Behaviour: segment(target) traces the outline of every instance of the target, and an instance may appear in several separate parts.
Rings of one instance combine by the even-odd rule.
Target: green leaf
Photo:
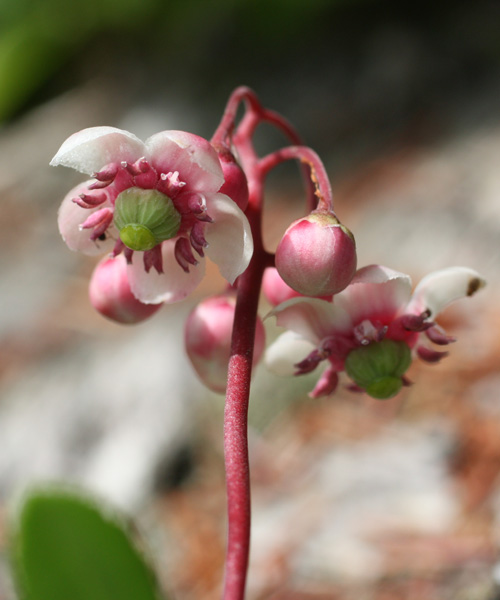
[[[56,488],[33,491],[25,498],[13,540],[13,563],[21,600],[160,600],[158,588],[152,571],[133,542],[122,520],[114,513],[86,497]]]

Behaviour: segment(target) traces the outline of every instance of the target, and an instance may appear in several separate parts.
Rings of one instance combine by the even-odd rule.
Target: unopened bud
[[[343,290],[350,282],[356,270],[356,250],[354,238],[351,232],[337,220],[332,213],[314,212],[307,216],[296,221],[289,226],[280,242],[276,251],[275,263],[279,273],[285,282],[295,290],[303,295],[317,297],[330,296]]]
[[[106,258],[97,265],[91,277],[89,288],[89,295],[91,303],[97,311],[107,318],[122,324],[136,324],[152,316],[163,304],[145,304],[141,302],[132,294],[127,276],[126,258],[121,254],[114,258]]]
[[[345,362],[345,369],[350,378],[369,395],[378,399],[386,399],[394,396],[399,392],[403,384],[403,376],[411,363],[411,350],[405,342],[385,339],[379,342],[374,342],[351,351],[348,355]]]
[[[219,152],[219,157],[223,172],[225,182],[220,189],[219,192],[229,196],[238,206],[243,212],[248,205],[249,193],[247,179],[244,172],[237,162],[234,156],[229,151],[225,149]]]
[[[185,343],[188,356],[196,372],[204,384],[214,392],[223,393],[226,387],[228,366],[235,309],[235,297],[222,295],[209,298],[197,305],[187,318],[185,329]],[[265,331],[261,320],[257,317],[253,362],[254,366],[261,357],[265,346]]]
[[[265,270],[262,282],[262,290],[266,298],[271,305],[276,306],[292,298],[301,296],[301,294],[293,289],[287,284],[282,279],[276,268],[270,267]]]

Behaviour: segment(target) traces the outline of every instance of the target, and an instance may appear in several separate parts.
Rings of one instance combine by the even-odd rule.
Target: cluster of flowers
[[[128,132],[109,127],[95,127],[75,133],[64,143],[50,164],[71,167],[92,177],[66,194],[59,212],[59,230],[70,249],[90,254],[109,253],[96,267],[90,283],[90,302],[105,316],[121,323],[136,323],[152,315],[164,303],[178,302],[191,293],[203,278],[205,254],[214,262],[230,285],[245,271],[253,255],[252,231],[245,212],[249,198],[246,176],[231,152],[218,150],[207,140],[185,132],[165,131],[142,141]],[[347,373],[352,387],[380,399],[392,397],[408,382],[405,374],[414,355],[433,363],[447,354],[431,345],[444,346],[453,341],[433,320],[449,302],[474,293],[485,284],[476,271],[455,266],[424,277],[412,295],[410,277],[382,266],[367,266],[356,271],[356,253],[353,235],[339,222],[331,210],[319,206],[307,216],[289,225],[275,253],[275,267],[266,269],[262,288],[273,309],[270,313],[287,331],[268,348],[265,362],[280,375],[302,375],[325,366],[310,396],[314,398],[331,394],[336,389],[341,371]],[[185,337],[187,352],[200,378],[212,389],[221,393],[225,389],[235,302],[232,288],[224,294],[201,302],[188,317]],[[254,362],[260,360],[265,348],[264,328],[259,318],[257,325]]]

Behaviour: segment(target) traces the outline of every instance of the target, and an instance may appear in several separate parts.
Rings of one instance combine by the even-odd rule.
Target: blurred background
[[[211,600],[220,597],[225,538],[225,507],[222,444],[222,397],[211,395],[201,387],[183,354],[182,321],[197,300],[224,287],[215,268],[188,302],[164,308],[150,321],[132,328],[120,327],[94,313],[86,296],[93,260],[70,252],[59,237],[55,219],[61,198],[82,176],[47,164],[68,135],[85,127],[105,124],[128,129],[142,138],[164,129],[182,129],[211,138],[232,88],[245,83],[255,89],[265,106],[283,113],[322,157],[332,180],[338,216],[356,234],[360,264],[381,263],[410,274],[416,283],[429,270],[460,264],[477,269],[489,280],[485,291],[446,310],[440,323],[460,339],[442,364],[412,366],[413,386],[391,401],[379,402],[341,390],[332,398],[315,403],[306,398],[314,379],[281,380],[257,368],[252,398],[250,439],[253,483],[254,525],[248,600],[326,600],[459,599],[492,600],[498,596],[500,525],[500,354],[498,296],[500,289],[500,4],[495,0],[403,3],[385,0],[72,0],[0,0],[0,516],[4,557],[7,518],[17,496],[36,481],[57,480],[84,485],[136,518],[165,586],[177,600]],[[265,215],[266,241],[272,249],[289,223],[303,212],[303,193],[297,169],[285,164],[270,177]],[[0,600],[15,599],[6,563],[0,570]],[[257,142],[263,152],[283,142],[265,129]],[[268,322],[269,339],[278,334]]]

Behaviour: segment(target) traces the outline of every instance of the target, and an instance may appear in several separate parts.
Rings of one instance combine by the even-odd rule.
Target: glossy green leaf
[[[123,521],[115,514],[86,497],[57,489],[31,492],[23,503],[13,540],[13,562],[21,600],[159,600],[160,597],[153,573],[131,538]]]

